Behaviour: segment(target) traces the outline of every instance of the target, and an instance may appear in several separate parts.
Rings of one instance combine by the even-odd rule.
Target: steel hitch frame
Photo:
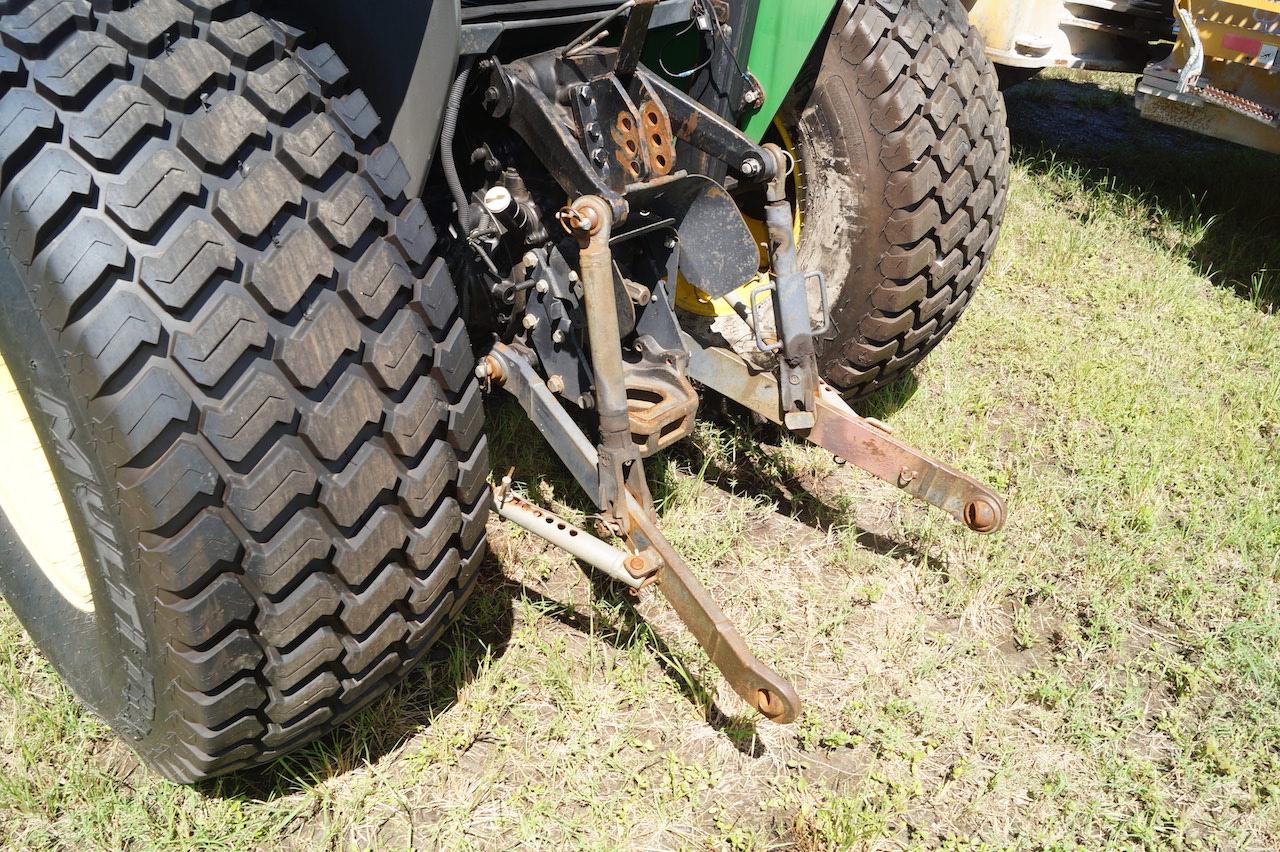
[[[737,694],[765,717],[783,724],[797,719],[801,704],[793,685],[760,661],[661,531],[646,480],[643,459],[692,423],[697,397],[691,378],[947,512],[975,531],[994,532],[1005,522],[1001,498],[978,482],[891,437],[886,428],[859,417],[819,376],[816,340],[829,326],[829,305],[822,276],[800,270],[794,235],[794,212],[785,192],[789,158],[777,145],[758,146],[720,116],[638,64],[654,0],[636,0],[619,49],[600,48],[598,34],[589,30],[567,48],[504,64],[489,59],[485,107],[524,139],[573,202],[559,213],[560,224],[578,241],[578,276],[590,367],[569,398],[590,401],[598,419],[598,442],[588,437],[556,396],[566,385],[558,374],[543,380],[535,366],[547,370],[546,340],[495,342],[476,369],[479,377],[510,392],[602,514],[602,535],[626,540],[625,551],[514,495],[509,475],[494,489],[496,512],[634,590],[656,586]],[[711,296],[724,296],[758,273],[758,253],[736,204],[721,185],[691,166],[718,160],[741,182],[764,183],[771,272],[769,282],[751,292],[749,310],[760,348],[778,355],[775,372],[757,372],[730,350],[704,347],[680,329],[673,313],[660,343],[629,327],[642,366],[624,360],[622,313],[640,323],[627,299],[632,287],[614,264],[613,246],[670,230],[668,269],[651,296],[670,309],[665,287],[681,273]],[[757,307],[770,294],[778,342],[764,341]],[[635,389],[648,392],[649,407],[629,405],[627,370],[644,380]],[[816,279],[821,297],[819,322],[815,325],[809,298],[810,281]],[[547,259],[532,251],[525,272],[542,269]],[[661,368],[653,383],[637,373],[646,363]],[[641,214],[641,225],[622,231],[633,207]]]
[[[593,445],[518,350],[499,342],[482,361],[477,374],[513,394],[587,493],[605,513],[611,531],[627,539],[632,555],[614,551],[566,522],[510,496],[506,481],[494,495],[500,515],[543,537],[633,588],[655,584],[734,690],[764,716],[784,724],[797,718],[801,704],[793,686],[753,655],[740,634],[659,529],[638,448],[632,440],[613,275],[611,240],[613,217],[611,205],[600,197],[586,196],[563,210],[560,219],[580,243],[580,279],[584,289],[600,429],[599,445]],[[634,583],[618,572],[623,568]]]

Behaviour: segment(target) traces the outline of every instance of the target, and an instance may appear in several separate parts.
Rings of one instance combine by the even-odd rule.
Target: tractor
[[[414,668],[469,598],[486,557],[486,525],[493,513],[561,547],[626,591],[663,595],[743,702],[780,725],[798,717],[801,696],[758,659],[664,535],[645,475],[645,461],[691,434],[702,397],[713,393],[938,508],[978,534],[1000,529],[1006,506],[989,487],[906,444],[849,406],[917,365],[959,321],[993,256],[1006,199],[1010,149],[996,71],[960,0],[400,0],[255,3],[245,0],[0,0],[0,591],[43,654],[80,699],[162,776],[186,784],[271,760],[340,725]],[[589,532],[523,496],[488,450],[484,399],[501,392],[513,397],[600,513]]]

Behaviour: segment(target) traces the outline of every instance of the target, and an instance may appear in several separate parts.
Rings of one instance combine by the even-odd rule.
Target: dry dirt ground
[[[711,402],[695,438],[650,465],[665,528],[762,658],[794,680],[808,708],[797,724],[779,727],[749,716],[658,596],[635,599],[495,520],[491,570],[463,619],[413,678],[337,734],[267,769],[194,788],[172,787],[149,774],[60,685],[7,610],[0,610],[0,844],[8,848],[714,848],[1275,848],[1280,842],[1280,513],[1280,317],[1280,159],[1142,123],[1128,101],[1133,77],[1075,76],[1035,81],[1009,94],[1016,159],[1004,239],[994,266],[960,326],[915,375],[863,405],[909,441],[992,483],[1009,496],[1010,524],[996,537],[978,538],[820,452],[790,443]],[[529,497],[579,519],[589,507],[509,404],[491,409],[495,472],[511,468]]]

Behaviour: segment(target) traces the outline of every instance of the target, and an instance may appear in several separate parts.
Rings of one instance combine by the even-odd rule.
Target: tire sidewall
[[[883,40],[873,45],[851,42],[858,13],[873,4],[868,0],[842,0],[778,115],[796,145],[805,191],[801,206],[803,228],[798,247],[801,268],[824,273],[830,306],[831,330],[818,341],[820,370],[826,380],[860,398],[898,378],[932,349],[951,328],[942,322],[925,339],[890,359],[860,364],[849,355],[854,348],[883,348],[884,341],[870,339],[865,330],[868,319],[884,315],[877,305],[879,291],[886,286],[901,286],[884,275],[881,262],[898,246],[890,237],[896,217],[908,215],[916,208],[898,208],[891,202],[892,182],[904,173],[887,168],[884,157],[896,155],[889,147],[893,136],[876,129],[877,102],[860,91],[861,81],[883,70],[888,52],[878,49]],[[990,80],[979,80],[980,92],[986,85],[997,100],[994,71],[984,53],[973,49],[972,29],[964,8],[957,0],[939,0],[940,26],[957,31],[967,42],[943,77],[951,75],[958,60],[988,69]],[[921,0],[904,0],[898,13],[904,25],[918,30],[925,12]],[[928,272],[930,297],[952,283],[952,277],[936,278]],[[999,230],[1000,212],[987,216],[994,232]],[[811,283],[810,304],[817,306],[821,295]],[[956,289],[952,300],[959,301],[971,286]],[[849,55],[851,51],[866,58],[854,63]],[[1002,107],[992,118],[1003,123]],[[863,378],[864,371],[875,371],[874,378]]]
[[[35,563],[5,517],[0,512],[0,591],[42,652],[80,700],[117,730],[137,741],[151,732],[154,715],[154,683],[139,600],[144,600],[130,567],[137,559],[122,526],[118,489],[104,484],[112,482],[95,450],[96,441],[89,416],[73,391],[64,359],[53,342],[11,258],[0,258],[0,347],[46,452],[83,559],[95,609],[84,613],[66,601]]]

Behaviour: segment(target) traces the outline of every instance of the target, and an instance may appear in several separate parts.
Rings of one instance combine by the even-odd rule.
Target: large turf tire
[[[825,379],[853,396],[862,396],[896,379],[922,359],[950,331],[969,302],[992,256],[1005,206],[1009,164],[1009,145],[1004,106],[994,70],[960,0],[843,0],[826,40],[819,46],[780,115],[797,149],[804,189],[800,266],[825,273],[832,299],[833,332],[820,344],[820,366]]]
[[[95,609],[81,613],[56,594],[6,524],[0,524],[0,589],[36,642],[77,694],[130,742],[145,761],[170,779],[189,782],[271,759],[319,736],[358,710],[414,666],[470,592],[485,548],[487,449],[473,356],[452,285],[421,203],[406,197],[407,172],[393,148],[377,143],[378,119],[331,50],[225,0],[0,0],[0,216],[8,257],[0,260],[0,348],[46,448],[85,562]]]

